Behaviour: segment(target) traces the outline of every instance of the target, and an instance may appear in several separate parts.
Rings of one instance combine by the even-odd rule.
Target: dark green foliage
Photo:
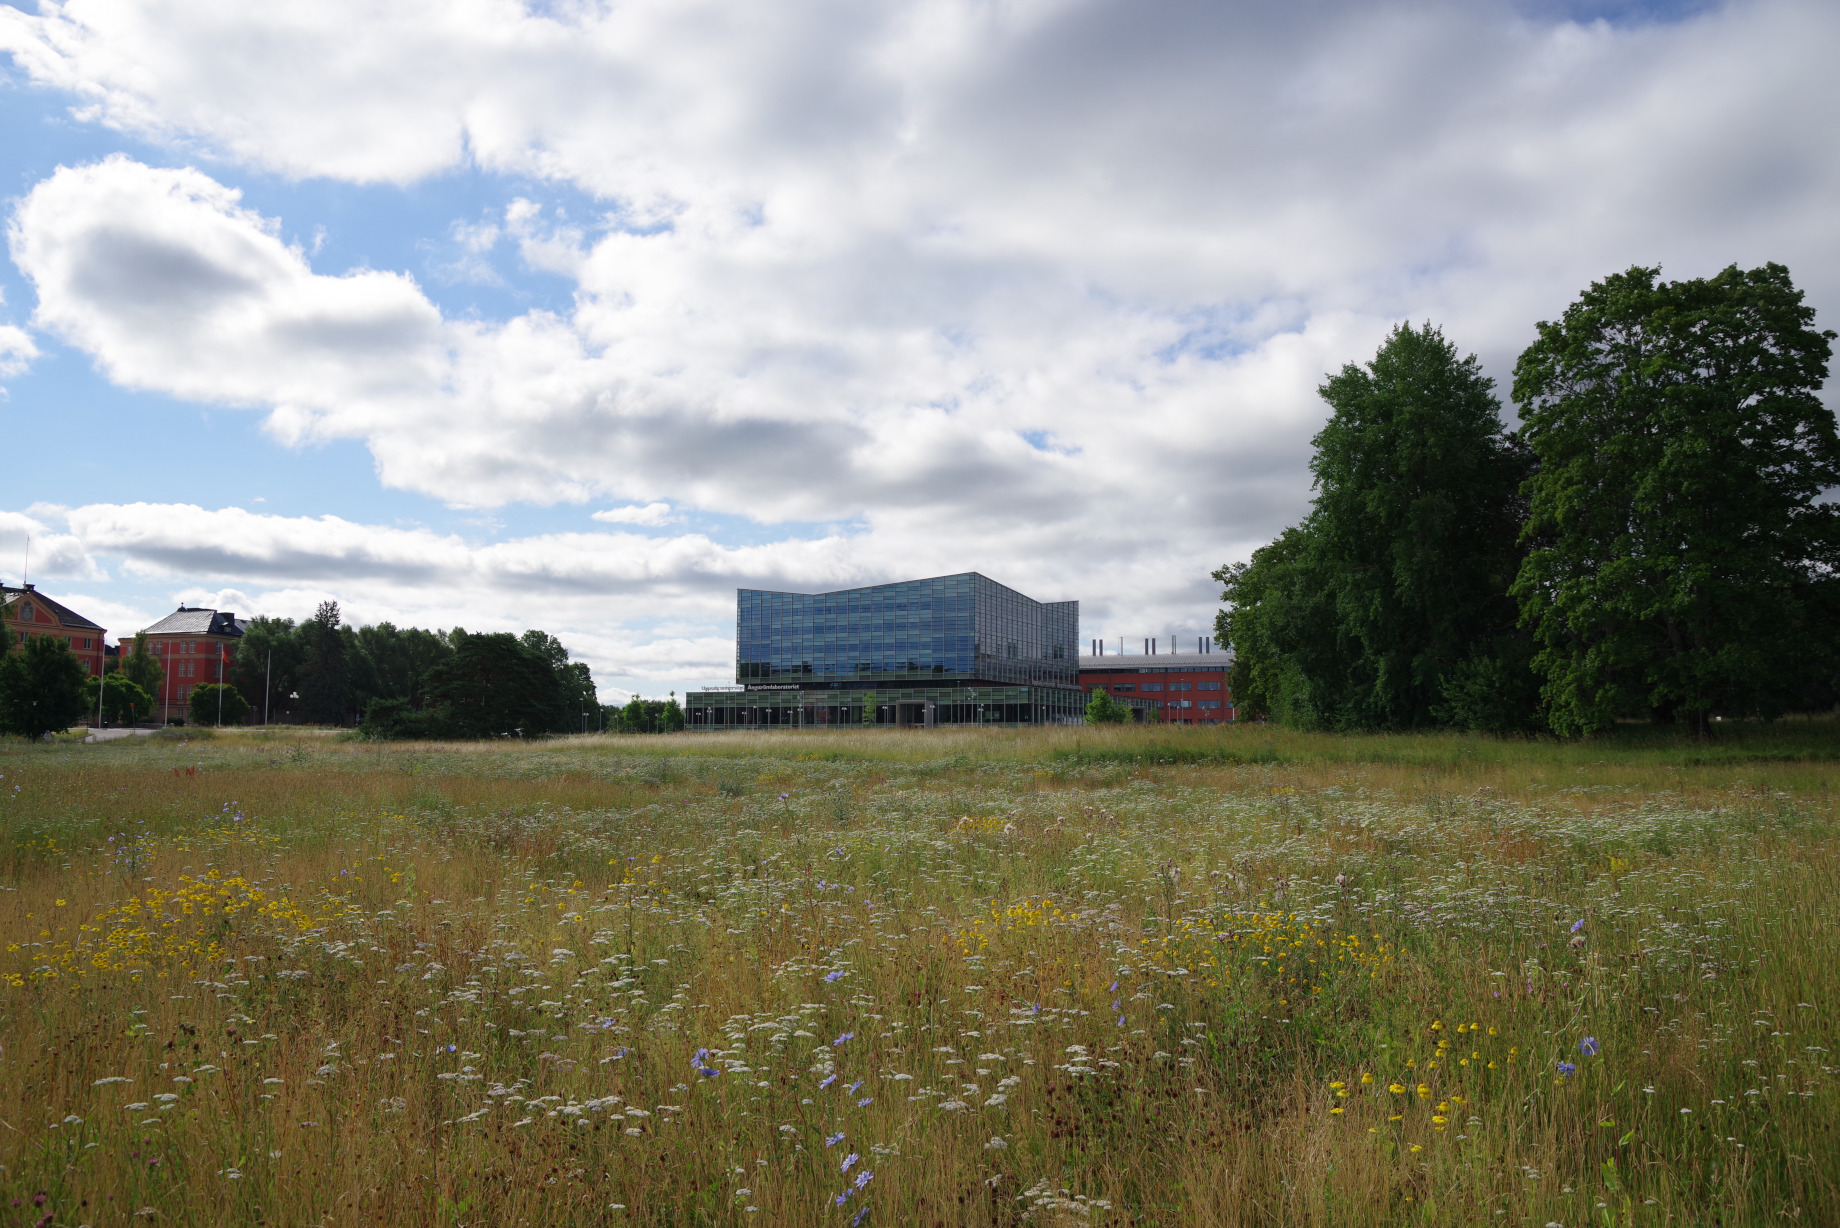
[[[338,602],[320,603],[314,616],[299,627],[295,635],[301,651],[298,685],[302,718],[310,724],[343,725],[351,705],[350,673],[344,637],[340,635],[341,616]]]
[[[600,709],[591,673],[585,662],[570,662],[568,651],[557,638],[541,630],[533,629],[524,633],[521,641],[526,648],[549,663],[561,691],[563,718],[550,732],[579,733],[592,731],[594,718]]]
[[[346,641],[346,657],[349,662],[354,702],[368,713],[373,700],[401,699],[417,709],[424,703],[421,681],[430,669],[453,656],[454,649],[445,634],[417,628],[398,629],[393,623],[385,622],[360,628],[342,628]]]
[[[146,634],[142,631],[134,636],[131,650],[120,655],[118,668],[127,679],[140,687],[153,701],[157,701],[164,689],[165,673],[164,668],[149,650]]]
[[[153,697],[142,687],[120,672],[112,671],[99,683],[103,688],[101,709],[104,721],[119,724],[137,724],[148,717],[154,704]],[[85,713],[96,712],[98,679],[91,677],[86,680]]]
[[[230,680],[249,701],[259,720],[268,720],[284,709],[287,697],[297,692],[303,655],[302,644],[292,619],[257,617],[248,622],[238,643]]]
[[[242,725],[250,712],[250,705],[238,689],[230,684],[203,684],[193,688],[189,701],[189,715],[191,724],[198,726]]]
[[[61,636],[40,635],[28,637],[19,651],[11,651],[7,644],[0,644],[0,732],[34,739],[69,728],[85,716],[87,708],[86,670]]]
[[[1781,265],[1746,271],[1730,267],[1713,278],[1660,284],[1657,269],[1635,268],[1595,284],[1555,323],[1545,323],[1517,365],[1514,392],[1540,472],[1529,482],[1528,553],[1514,590],[1536,642],[1550,722],[1561,734],[1588,734],[1630,716],[1672,717],[1703,733],[1714,714],[1769,716],[1833,693],[1838,628],[1835,568],[1840,565],[1840,507],[1814,501],[1840,481],[1840,451],[1833,414],[1819,399],[1835,334],[1814,329],[1813,314]]]
[[[1127,705],[1114,700],[1105,687],[1096,687],[1093,691],[1085,712],[1084,720],[1088,724],[1130,723],[1133,718],[1132,709]]]
[[[1447,723],[1526,724],[1532,705],[1512,711],[1533,692],[1523,676],[1527,656],[1513,649],[1515,608],[1506,594],[1518,563],[1519,485],[1528,472],[1527,459],[1504,430],[1490,380],[1434,327],[1398,326],[1365,368],[1348,364],[1318,390],[1334,412],[1316,439],[1312,467],[1318,492],[1310,515],[1244,564],[1216,571],[1228,608],[1219,618],[1218,633],[1234,650],[1233,694],[1246,716],[1270,715],[1303,727],[1413,729]]]
[[[460,736],[451,722],[447,709],[438,706],[427,710],[417,710],[407,698],[374,699],[367,706],[358,729],[362,737],[377,740],[439,740]]]
[[[674,696],[667,700],[649,700],[634,696],[622,707],[611,707],[606,709],[609,731],[636,734],[671,733],[681,731],[686,725],[684,710]]]
[[[473,738],[515,734],[531,737],[557,728],[566,718],[562,689],[548,659],[528,650],[516,637],[506,633],[463,635],[452,657],[429,670],[422,683],[428,712],[436,714],[453,736]]]

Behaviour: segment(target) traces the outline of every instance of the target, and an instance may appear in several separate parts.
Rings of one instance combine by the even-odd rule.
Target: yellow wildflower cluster
[[[989,948],[991,935],[1036,927],[1064,924],[1071,919],[1048,898],[1033,899],[1025,898],[1007,906],[992,906],[989,917],[977,919],[955,936],[961,952],[968,954],[981,953]]]
[[[94,918],[77,926],[77,939],[33,944],[29,953],[22,944],[9,944],[8,952],[29,954],[30,967],[4,975],[12,987],[92,972],[162,973],[172,966],[190,970],[223,956],[223,941],[251,929],[264,934],[309,931],[331,918],[315,918],[284,897],[272,895],[240,876],[223,877],[215,870],[200,878],[181,875],[174,889],[151,888],[102,911]]]
[[[1356,969],[1366,970],[1375,978],[1392,959],[1391,951],[1375,934],[1366,938],[1351,932],[1337,933],[1327,926],[1286,913],[1234,913],[1201,918],[1178,918],[1158,937],[1139,940],[1149,957],[1171,973],[1207,976],[1212,986],[1227,982],[1235,968],[1262,976],[1287,993],[1294,985],[1297,993],[1320,992],[1323,975]]]
[[[1429,1125],[1434,1133],[1445,1133],[1457,1108],[1471,1104],[1470,1094],[1484,1095],[1506,1060],[1487,1052],[1498,1043],[1498,1028],[1474,1022],[1459,1022],[1451,1029],[1439,1018],[1425,1028],[1433,1046],[1422,1062],[1417,1055],[1404,1056],[1402,1068],[1390,1080],[1364,1069],[1359,1075],[1357,1088],[1374,1090],[1352,1106],[1385,1114],[1387,1123],[1403,1123],[1414,1108],[1429,1108]],[[1357,1089],[1340,1080],[1329,1083],[1333,1101],[1331,1116],[1344,1115],[1343,1103]],[[1519,1056],[1519,1047],[1511,1047],[1507,1057]],[[1380,1133],[1377,1124],[1368,1132]]]

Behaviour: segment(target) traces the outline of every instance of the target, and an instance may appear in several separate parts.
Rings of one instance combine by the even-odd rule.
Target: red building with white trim
[[[178,610],[145,629],[147,648],[164,669],[162,694],[154,696],[159,721],[188,715],[191,692],[194,686],[227,681],[227,662],[234,660],[237,644],[244,633],[244,625],[232,612],[180,606]]]
[[[45,596],[29,583],[21,587],[0,585],[0,617],[4,617],[10,630],[21,645],[25,638],[51,635],[65,640],[91,677],[100,675],[103,669],[105,629],[60,603]]]
[[[1081,687],[1089,693],[1101,686],[1115,696],[1153,704],[1165,722],[1198,725],[1217,724],[1237,718],[1226,677],[1233,658],[1227,652],[1153,653],[1127,655],[1082,657],[1078,676]]]

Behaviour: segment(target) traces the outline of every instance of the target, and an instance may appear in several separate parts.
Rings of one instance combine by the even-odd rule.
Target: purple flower
[[[836,970],[825,975],[823,979],[827,983],[832,983],[842,978],[846,973],[842,970]]]
[[[847,1188],[835,1197],[835,1206],[842,1206],[849,1198],[852,1192],[850,1189]]]
[[[1563,1061],[1557,1062],[1557,1073],[1562,1077],[1566,1077],[1575,1073],[1577,1068],[1573,1063]]]
[[[854,1095],[863,1084],[863,1080],[859,1079],[845,1089],[848,1094]]]
[[[842,1161],[840,1171],[846,1173],[855,1165],[860,1158],[860,1154],[852,1152],[846,1155]]]
[[[838,1047],[854,1037],[855,1032],[846,1032],[841,1034],[832,1042],[834,1047]]]
[[[453,1044],[449,1044],[446,1048],[447,1052],[452,1053],[457,1052],[457,1047]]]
[[[1578,1049],[1585,1057],[1595,1057],[1599,1053],[1600,1047],[1599,1043],[1595,1037],[1585,1037],[1579,1043]]]
[[[854,1189],[859,1190],[863,1189],[873,1179],[873,1173],[868,1170],[863,1170],[855,1180],[853,1184]]]
[[[1121,1028],[1125,1026],[1126,1020],[1122,1015],[1118,1018],[1116,1026]]]
[[[693,1056],[692,1061],[692,1065],[700,1065],[709,1055],[709,1050],[706,1048],[699,1048]]]
[[[840,1131],[834,1135],[824,1138],[824,1145],[828,1148],[842,1141],[846,1137],[845,1133]]]
[[[857,1101],[856,1107],[860,1108],[865,1107],[873,1103],[873,1098],[865,1098]]]
[[[781,793],[779,799],[783,801],[789,798],[789,793]]]
[[[1570,927],[1570,933],[1578,933],[1583,927],[1585,923],[1585,919],[1581,918]]]
[[[836,1080],[837,1076],[833,1073],[822,1080],[819,1085],[820,1089],[826,1088]]]
[[[1115,992],[1118,990],[1119,982],[1115,980],[1110,987],[1109,992]]]
[[[871,1208],[872,1204],[865,1203],[861,1206],[856,1214],[850,1222],[850,1228],[856,1228],[867,1215]]]

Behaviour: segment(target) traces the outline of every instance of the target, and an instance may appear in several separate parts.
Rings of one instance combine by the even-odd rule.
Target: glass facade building
[[[975,572],[816,594],[739,590],[737,596],[736,689],[691,693],[688,707],[692,727],[774,724],[859,724],[1070,723],[1079,720],[1086,700],[1078,681],[1078,601],[1041,603]]]

